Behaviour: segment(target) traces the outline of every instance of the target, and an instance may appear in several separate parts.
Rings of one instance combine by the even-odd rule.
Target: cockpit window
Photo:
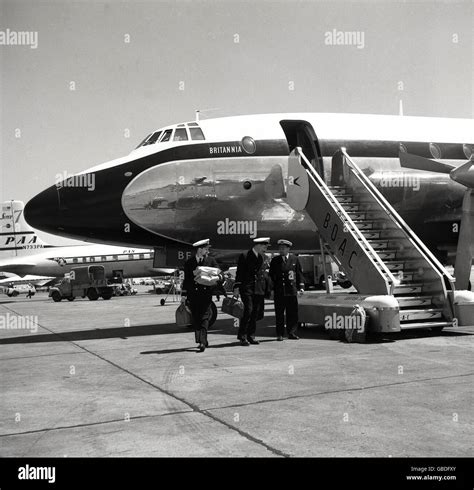
[[[162,133],[162,131],[158,131],[154,133],[144,142],[143,146],[148,145],[154,144],[158,139]]]
[[[205,139],[204,135],[202,131],[199,127],[190,127],[189,130],[191,135],[191,139],[194,140],[203,140]]]
[[[185,128],[177,128],[174,134],[174,141],[187,141],[188,139],[187,133]]]
[[[144,145],[144,144],[148,139],[151,135],[152,134],[150,134],[146,136],[135,149],[136,149]]]
[[[172,132],[172,129],[167,129],[169,130],[164,131],[162,138],[161,137],[160,143],[162,142],[166,142],[170,140]]]

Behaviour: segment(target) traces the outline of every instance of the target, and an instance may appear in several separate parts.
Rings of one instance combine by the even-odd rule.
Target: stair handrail
[[[400,284],[400,280],[395,277],[370,244],[359,229],[352,220],[346,211],[339,202],[324,181],[311,164],[304,154],[301,147],[296,147],[295,150],[298,155],[303,159],[306,165],[304,165],[310,177],[311,177],[316,181],[315,183],[324,189],[327,195],[331,198],[330,203],[342,219],[345,226],[348,224],[356,238],[364,244],[370,260],[375,265],[379,267],[385,275],[385,279],[388,284],[389,290],[389,294],[393,295],[395,286]]]
[[[391,205],[357,164],[352,159],[348,154],[345,147],[341,147],[340,150],[344,157],[349,167],[354,171],[365,188],[378,203],[386,212],[407,234],[412,241],[414,241],[417,246],[419,251],[424,255],[426,255],[433,264],[438,272],[447,279],[453,292],[455,289],[455,278],[451,275],[422,241],[403,219],[400,215]]]

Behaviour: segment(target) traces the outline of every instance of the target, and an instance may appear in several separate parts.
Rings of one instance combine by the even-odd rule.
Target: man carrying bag
[[[186,261],[184,267],[184,277],[182,295],[182,303],[188,302],[192,316],[192,325],[195,332],[195,339],[199,346],[199,351],[202,353],[209,344],[207,338],[209,323],[212,313],[211,307],[213,290],[218,283],[222,282],[223,278],[215,258],[209,257],[210,239],[205,239],[194,243],[193,246],[196,251],[195,255]]]

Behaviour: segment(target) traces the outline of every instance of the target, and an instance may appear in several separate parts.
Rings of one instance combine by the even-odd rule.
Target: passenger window
[[[185,128],[177,128],[174,135],[174,141],[187,141],[188,139],[187,133]]]
[[[191,127],[189,128],[192,140],[205,140],[204,134],[203,134],[202,130],[198,127]]]
[[[106,256],[102,256],[101,259],[101,260],[105,262],[107,259],[107,257]]]
[[[169,141],[171,137],[172,131],[173,130],[169,129],[164,132],[162,137],[160,141],[158,142],[165,142]]]
[[[143,146],[144,146],[156,143],[156,142],[162,133],[162,131],[158,131],[154,133],[153,133],[149,139],[147,140],[146,141]]]

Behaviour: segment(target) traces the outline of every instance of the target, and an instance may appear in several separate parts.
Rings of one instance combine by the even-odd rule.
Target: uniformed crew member
[[[182,302],[188,301],[192,316],[192,325],[195,332],[195,339],[199,346],[199,351],[203,352],[209,345],[207,337],[209,323],[212,313],[211,307],[213,290],[216,286],[207,286],[199,284],[195,280],[194,271],[198,266],[219,267],[215,259],[209,256],[210,246],[210,239],[204,239],[194,243],[193,246],[196,251],[195,255],[186,261],[184,267],[184,279],[182,289]]]
[[[304,292],[304,280],[301,265],[297,256],[289,252],[293,242],[281,238],[278,242],[279,255],[274,257],[271,261],[269,274],[273,283],[274,291],[274,300],[276,319],[276,332],[278,341],[282,341],[285,329],[285,311],[286,313],[286,326],[289,339],[297,340],[298,312],[298,305],[297,294]]]
[[[236,274],[236,281],[234,285],[234,295],[240,296],[244,305],[244,314],[240,321],[238,335],[241,345],[247,346],[250,344],[260,344],[255,338],[256,326],[257,320],[263,317],[265,288],[266,284],[265,277],[265,271],[267,264],[265,253],[270,242],[270,238],[265,237],[253,239],[253,248],[239,256]]]

